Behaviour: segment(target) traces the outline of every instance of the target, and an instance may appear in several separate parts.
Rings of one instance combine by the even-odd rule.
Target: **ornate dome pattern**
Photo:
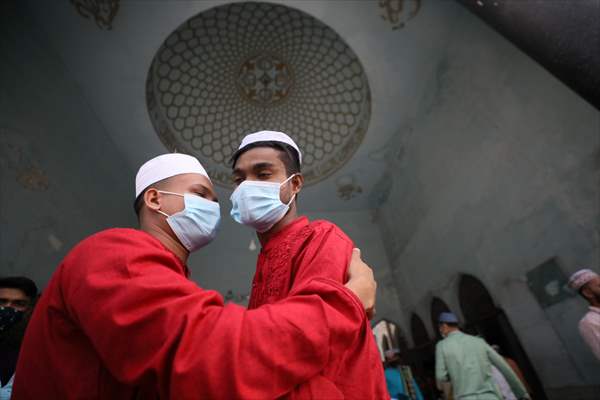
[[[228,4],[210,9],[189,19],[168,37],[156,54],[148,75],[146,99],[152,122],[161,140],[168,149],[191,154],[199,158],[215,183],[231,187],[229,160],[245,134],[265,129],[282,131],[288,134],[297,142],[303,153],[303,172],[306,184],[314,183],[330,175],[350,159],[362,141],[368,127],[371,106],[370,91],[366,75],[358,58],[340,36],[317,19],[301,11],[277,4],[247,2]]]

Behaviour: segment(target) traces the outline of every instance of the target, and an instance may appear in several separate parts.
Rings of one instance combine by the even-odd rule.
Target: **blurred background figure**
[[[390,349],[385,352],[385,358],[386,360],[384,364],[386,383],[389,393],[392,399],[401,400],[423,400],[423,396],[413,376],[410,366],[403,364],[399,349]]]
[[[0,279],[0,400],[8,400],[11,396],[15,370],[21,344],[24,334],[33,306],[38,294],[38,289],[35,283],[31,279],[24,277],[5,277]]]
[[[579,322],[579,332],[584,340],[590,348],[597,359],[600,360],[600,275],[589,269],[583,269],[574,273],[569,280],[569,286],[580,294],[589,304],[589,310]]]
[[[497,352],[497,353],[503,357],[506,362],[517,376],[521,382],[525,387],[528,393],[532,393],[531,389],[529,385],[526,380],[522,371],[516,362],[511,358],[506,355],[499,345],[494,344],[490,346]]]
[[[526,399],[530,398],[524,386],[511,368],[498,353],[491,348],[484,340],[478,337],[466,334],[460,331],[456,315],[450,312],[442,312],[439,317],[438,322],[439,332],[445,338],[436,344],[436,379],[438,383],[438,388],[446,393],[448,399],[447,382],[452,385],[452,394],[455,399],[469,398],[485,400],[502,400],[502,396],[493,377],[493,367],[497,368],[514,394],[514,399]]]

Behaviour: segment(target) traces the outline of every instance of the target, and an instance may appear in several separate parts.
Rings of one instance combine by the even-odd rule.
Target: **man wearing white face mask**
[[[316,279],[324,279],[339,284],[345,282],[347,265],[352,253],[353,243],[337,226],[327,221],[310,221],[305,217],[298,216],[296,199],[304,184],[301,169],[302,155],[296,143],[285,133],[271,131],[260,131],[246,136],[232,158],[233,176],[236,188],[231,196],[232,206],[231,215],[234,220],[255,229],[262,247],[258,260],[249,303],[250,310],[288,298]],[[371,331],[369,322],[365,315],[360,334],[349,342],[333,343],[332,357],[320,373],[289,393],[290,398],[357,399],[389,399],[379,353]],[[314,321],[307,315],[301,326],[314,326]]]
[[[13,398],[19,399],[262,399],[277,398],[321,371],[331,356],[331,343],[347,343],[361,331],[365,312],[361,299],[367,308],[374,304],[375,286],[371,272],[355,252],[350,267],[351,280],[344,286],[323,280],[313,282],[279,304],[249,311],[235,304],[224,305],[222,297],[216,292],[202,289],[188,279],[187,260],[190,252],[199,249],[213,239],[221,216],[210,179],[198,161],[189,155],[169,154],[154,158],[141,167],[136,178],[136,207],[141,229],[109,229],[93,235],[79,243],[64,259],[45,290],[32,317],[22,346],[16,371]],[[315,325],[300,329],[308,315]]]

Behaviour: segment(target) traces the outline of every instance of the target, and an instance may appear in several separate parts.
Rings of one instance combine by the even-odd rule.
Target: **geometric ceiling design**
[[[149,114],[159,138],[169,150],[191,154],[199,158],[216,184],[231,187],[229,160],[245,134],[261,130],[278,130],[287,133],[297,142],[303,153],[303,174],[307,185],[326,178],[345,164],[361,144],[368,127],[371,110],[371,98],[367,77],[357,56],[337,33],[314,17],[293,8],[269,3],[243,2],[219,6],[192,17],[169,35],[155,55],[147,77],[146,98]]]

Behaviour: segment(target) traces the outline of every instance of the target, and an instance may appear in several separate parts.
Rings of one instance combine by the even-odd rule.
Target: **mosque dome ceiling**
[[[429,117],[429,109],[447,98],[448,70],[456,56],[446,48],[461,15],[471,19],[456,2],[429,2],[418,0],[360,1],[272,0],[265,2],[245,2],[226,0],[152,1],[103,0],[101,9],[86,1],[54,2],[27,0],[21,3],[32,11],[41,33],[48,37],[66,72],[84,96],[108,138],[113,142],[129,168],[122,178],[131,181],[140,165],[150,158],[170,150],[195,154],[209,170],[220,198],[227,199],[231,193],[228,159],[244,134],[261,129],[276,129],[291,134],[304,152],[306,186],[302,192],[302,209],[308,211],[345,211],[375,208],[391,189],[387,165],[409,150],[401,146],[416,122]]]
[[[231,186],[229,160],[245,134],[266,129],[286,132],[295,139],[303,152],[303,172],[306,184],[314,183],[332,174],[350,159],[363,140],[370,120],[371,98],[368,80],[359,58],[343,39],[332,29],[317,19],[299,10],[282,5],[267,3],[244,2],[227,4],[204,11],[187,20],[168,36],[154,57],[147,79],[146,100],[151,120],[161,140],[168,149],[193,154],[200,159],[214,181],[223,186]]]

